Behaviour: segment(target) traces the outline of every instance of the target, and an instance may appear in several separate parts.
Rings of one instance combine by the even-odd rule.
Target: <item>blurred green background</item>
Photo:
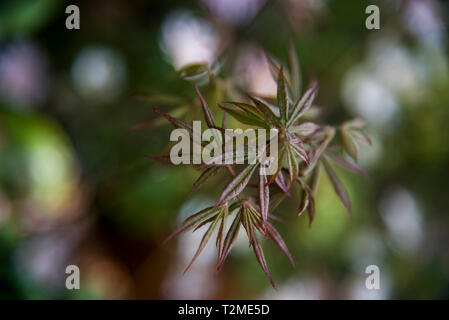
[[[360,299],[449,298],[449,80],[447,35],[448,2],[428,0],[388,1],[284,0],[116,1],[4,0],[0,2],[0,298],[31,299],[259,299]],[[332,125],[354,116],[365,118],[374,145],[361,148],[361,163],[372,175],[368,179],[339,171],[353,204],[353,219],[348,218],[329,181],[323,177],[319,182],[317,215],[311,230],[305,217],[295,218],[297,199],[286,200],[275,212],[287,222],[277,224],[297,264],[296,270],[272,243],[263,243],[268,265],[279,290],[273,291],[242,234],[221,273],[214,277],[215,249],[210,244],[187,274],[181,275],[199,241],[201,233],[186,234],[164,246],[162,241],[184,217],[214,201],[224,182],[217,178],[184,204],[183,200],[198,173],[191,169],[160,164],[144,158],[144,154],[161,154],[165,150],[171,127],[162,125],[152,129],[128,130],[135,125],[157,118],[151,107],[174,110],[183,102],[149,101],[132,98],[140,92],[181,97],[183,101],[196,98],[191,83],[178,77],[174,70],[194,61],[213,64],[222,51],[228,54],[220,73],[250,91],[269,96],[276,89],[261,55],[261,48],[286,63],[289,39],[296,47],[305,85],[314,77],[321,83],[317,103],[326,107],[326,118]],[[381,30],[365,29],[365,7],[372,3],[381,7]],[[381,290],[370,290],[365,288],[365,267],[372,264],[380,267]],[[65,289],[66,265],[77,264],[81,273],[81,290]],[[65,9],[70,3],[80,6],[81,30],[67,30]]]

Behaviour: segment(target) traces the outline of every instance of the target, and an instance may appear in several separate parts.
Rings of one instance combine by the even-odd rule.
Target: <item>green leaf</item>
[[[259,98],[248,94],[248,97],[255,103],[256,107],[264,116],[269,122],[271,125],[277,127],[281,125],[281,123],[279,119],[275,114],[271,108],[266,102]]]
[[[286,147],[282,147],[278,158],[278,162],[277,171],[271,176],[269,182],[268,180],[268,184],[271,184],[277,177],[283,166],[285,156],[286,152]]]
[[[218,106],[225,111],[238,121],[244,124],[260,127],[265,128],[269,128],[269,126],[261,120],[255,117],[243,112],[225,107],[221,105]]]
[[[306,91],[303,95],[297,102],[294,106],[291,113],[290,118],[289,118],[287,123],[287,127],[289,127],[295,124],[306,111],[311,107],[314,100],[318,91],[318,84],[315,80],[312,84]]]
[[[215,121],[213,116],[206,101],[205,100],[200,91],[198,88],[197,84],[195,82],[194,86],[198,96],[199,96],[200,101],[205,118],[207,124],[209,128],[215,128]]]
[[[190,64],[185,66],[180,69],[177,70],[177,74],[183,78],[187,80],[194,80],[195,78],[199,78],[206,75],[209,71],[209,67],[205,64],[199,63],[197,64]]]
[[[287,147],[287,158],[288,162],[289,180],[290,180],[289,187],[289,191],[292,188],[295,181],[299,174],[299,165],[296,157],[294,151],[289,147],[291,146]]]
[[[249,114],[262,121],[266,122],[270,121],[254,106],[246,103],[234,102],[227,102],[234,105],[240,109],[247,114]]]
[[[287,123],[286,122],[288,111],[288,94],[284,76],[283,67],[281,66],[280,68],[277,86],[277,100],[280,111],[280,113],[281,119],[283,123]]]

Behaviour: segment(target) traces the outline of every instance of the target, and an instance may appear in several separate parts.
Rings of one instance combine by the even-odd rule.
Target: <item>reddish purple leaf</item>
[[[182,128],[188,130],[190,133],[193,129],[192,126],[183,121],[173,117],[158,108],[153,108],[154,111],[168,120],[174,127],[178,128]]]
[[[272,126],[276,127],[280,125],[282,125],[281,124],[278,117],[274,112],[272,108],[262,99],[258,97],[247,94],[247,95],[255,104],[257,109],[263,114],[264,118],[268,120]]]
[[[351,133],[354,137],[356,139],[359,141],[371,146],[372,145],[372,141],[370,137],[366,135],[363,131],[357,130],[353,129],[355,130],[351,130]]]
[[[290,147],[295,153],[299,157],[308,165],[310,164],[310,160],[306,150],[305,150],[303,142],[298,138],[292,138],[294,139],[289,139],[289,145]]]
[[[243,190],[249,182],[251,177],[257,166],[257,164],[252,164],[247,166],[244,170],[229,183],[224,190],[221,195],[218,202],[214,207],[218,207],[236,198]]]
[[[157,161],[163,163],[172,163],[170,159],[170,156],[166,155],[158,156],[144,155],[146,158]]]
[[[264,51],[263,52],[263,56],[267,63],[268,64],[271,75],[274,81],[277,82],[280,68],[280,65],[276,62]]]
[[[261,119],[257,117],[250,113],[246,113],[239,110],[232,109],[227,107],[225,107],[219,104],[218,106],[226,112],[228,113],[234,118],[240,122],[244,124],[265,128],[269,126]]]
[[[362,175],[366,177],[369,177],[369,173],[352,160],[348,158],[334,154],[329,154],[329,158],[336,164],[342,168],[353,173]]]
[[[269,187],[267,184],[267,176],[265,175],[260,174],[259,179],[259,201],[262,220],[265,232],[266,232],[267,226],[268,217],[269,205],[270,198],[269,195]]]
[[[287,151],[288,166],[289,174],[289,181],[290,179],[289,186],[289,191],[292,188],[295,181],[299,174],[299,169],[298,162],[295,155],[294,151],[289,147],[288,146]]]
[[[196,83],[194,83],[194,86],[197,93],[199,97],[203,111],[207,125],[210,127],[208,128],[214,128],[215,126],[215,122],[212,114],[207,103],[201,93]]]
[[[289,131],[302,136],[308,136],[312,134],[320,128],[320,126],[319,125],[312,122],[306,122],[304,123],[303,123],[298,126],[293,126],[289,128]]]
[[[244,205],[243,203],[242,218],[242,224],[247,234],[249,242],[249,246],[251,246],[253,242],[254,234],[254,232],[252,224],[250,219],[250,215],[251,213],[249,207],[250,209],[250,204],[245,203]]]
[[[266,262],[261,245],[257,237],[253,237],[253,249],[255,253],[256,257],[264,272],[268,278],[271,285],[276,289],[276,287],[273,281]]]
[[[323,164],[328,175],[333,186],[335,191],[339,197],[341,201],[347,210],[350,217],[352,216],[352,212],[349,197],[346,190],[338,177],[335,172],[332,168],[327,162],[327,161],[323,159]]]
[[[176,230],[164,240],[164,244],[168,242],[170,240],[183,232],[187,231],[193,228],[198,224],[205,219],[206,219],[218,211],[218,209],[211,207],[209,207],[202,210],[197,213],[192,215],[183,221],[178,229]]]
[[[269,210],[271,212],[285,199],[286,195],[284,192],[279,192],[271,196]],[[273,219],[277,220],[274,218],[273,218]],[[281,218],[276,218],[279,219]]]
[[[225,241],[224,234],[224,228],[226,223],[226,219],[228,215],[229,211],[228,206],[225,206],[222,211],[221,213],[221,217],[220,226],[218,232],[218,234],[216,240],[216,246],[218,246],[218,256],[220,257],[222,254],[224,246],[224,239]]]
[[[285,254],[288,258],[293,266],[294,267],[296,267],[295,263],[284,241],[281,236],[275,228],[270,224],[268,224],[268,232],[270,236],[279,247]]]
[[[287,116],[288,112],[288,94],[287,87],[285,81],[284,75],[283,66],[281,66],[279,71],[279,75],[277,85],[277,100],[281,118],[283,123],[287,122],[286,121]]]
[[[300,67],[298,61],[297,55],[292,41],[290,41],[289,44],[288,55],[288,59],[291,77],[291,82],[292,88],[294,95],[298,95],[300,94],[301,86],[301,82]]]
[[[302,197],[300,206],[299,211],[297,215],[298,217],[301,216],[306,209],[308,210],[309,220],[309,226],[310,228],[312,224],[315,216],[316,207],[315,209],[315,201],[314,196],[312,190],[302,179],[298,178],[297,180],[300,184],[302,188]],[[315,174],[312,178],[312,179],[316,179]],[[315,181],[312,183],[316,183]]]
[[[241,217],[241,212],[239,211],[236,215],[226,235],[224,242],[221,257],[219,254],[218,262],[216,268],[216,272],[218,272],[221,268],[228,255],[232,248],[237,238],[240,229]]]
[[[284,159],[286,153],[286,149],[283,145],[282,148],[278,157],[278,161],[277,170],[270,178],[267,184],[269,185],[270,184],[274,181],[281,170],[282,170]]]
[[[285,181],[282,171],[278,171],[280,172],[276,175],[275,182],[280,189],[286,194],[289,196],[291,196],[290,191],[289,193],[288,187]]]
[[[341,139],[344,150],[357,162],[358,162],[358,158],[359,152],[358,146],[354,138],[351,134],[347,128],[343,127],[341,131]]]
[[[247,114],[256,118],[263,121],[268,121],[265,117],[259,110],[259,109],[252,105],[247,103],[237,102],[226,102],[235,106]]]
[[[192,232],[196,232],[197,230],[210,223],[216,219],[218,218],[219,213],[216,214],[209,218],[205,220],[204,220],[195,227]]]
[[[209,167],[203,171],[199,177],[194,183],[191,189],[187,195],[184,199],[184,201],[190,197],[198,188],[210,178],[216,175],[221,168],[221,166],[215,166],[213,167]]]
[[[308,207],[310,201],[310,197],[309,192],[305,191],[307,190],[302,190],[302,194],[300,206],[297,215],[297,217],[299,217],[305,212]]]
[[[318,89],[318,84],[315,80],[312,84],[306,91],[303,95],[294,106],[289,120],[287,123],[288,128],[289,127],[295,124],[306,111],[311,107],[317,93]]]
[[[226,129],[227,127],[227,123],[226,119],[227,121],[226,116],[226,112],[223,112],[222,125],[223,129]]]
[[[220,219],[215,219],[210,225],[209,227],[203,236],[199,246],[197,250],[192,259],[188,265],[185,269],[183,273],[185,273],[191,266],[196,259],[200,254],[207,244],[209,240],[212,235],[215,228],[219,220]]]

